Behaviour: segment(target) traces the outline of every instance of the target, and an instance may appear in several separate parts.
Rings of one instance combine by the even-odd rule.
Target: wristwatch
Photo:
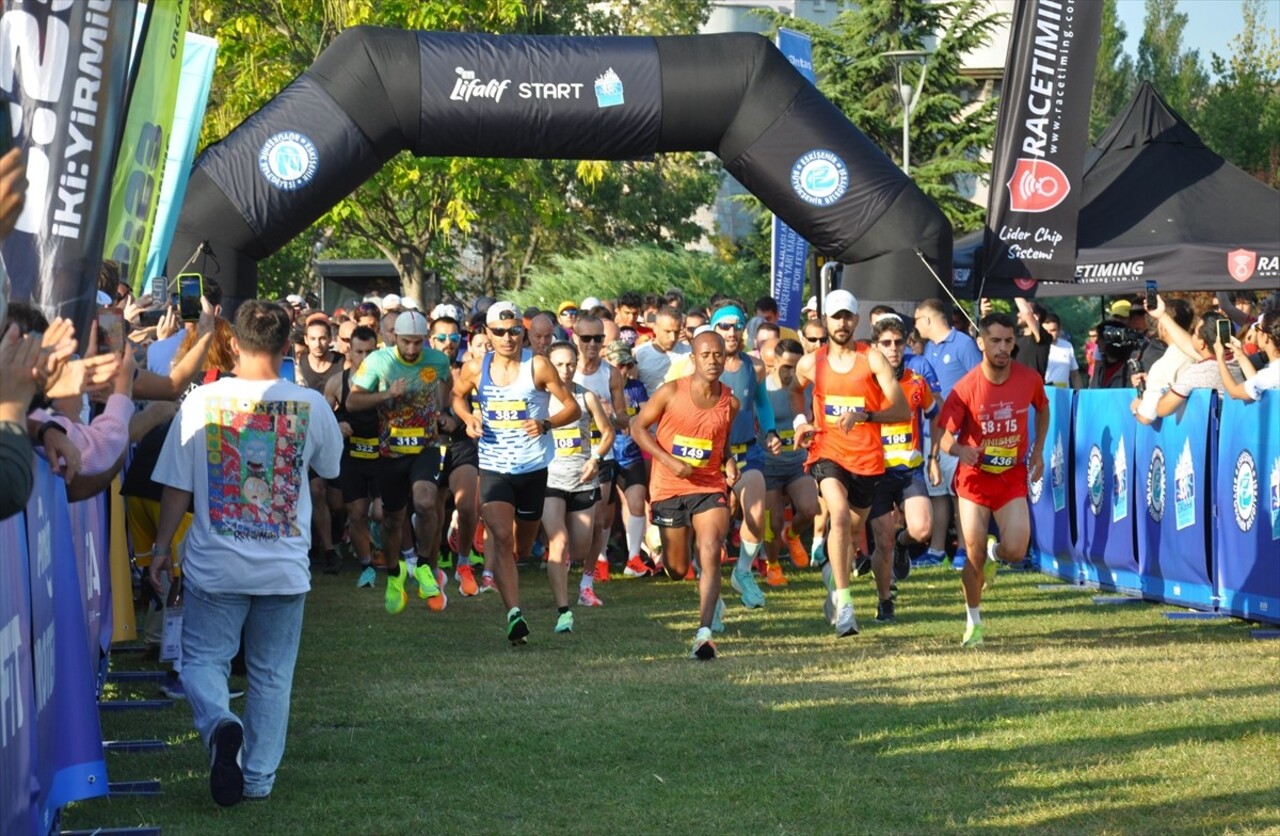
[[[544,434],[549,434],[551,430],[551,422],[547,419],[541,419],[538,423],[541,429]]]
[[[36,435],[37,441],[40,446],[45,446],[44,439],[47,432],[51,430],[55,430],[66,435],[66,431],[64,427],[54,420],[50,419],[42,424],[37,431]]]

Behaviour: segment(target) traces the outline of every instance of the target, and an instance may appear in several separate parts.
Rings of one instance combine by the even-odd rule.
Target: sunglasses
[[[878,341],[878,345],[886,347],[894,347],[903,345],[905,341],[902,339],[893,339],[891,340],[882,340]]]
[[[438,334],[433,336],[431,340],[438,342],[459,342],[461,337],[460,334],[453,333],[455,334]]]
[[[565,316],[576,316],[580,313],[577,309],[569,308],[571,309],[566,309],[560,312],[560,315]]]
[[[721,322],[723,323],[718,323],[714,326],[716,330],[728,332],[731,331],[742,330],[743,326],[739,323],[735,322]]]
[[[805,337],[806,340],[810,342],[815,342],[821,344],[827,344],[829,338],[826,336],[822,336],[820,337]]]
[[[506,329],[491,327],[488,328],[488,333],[495,337],[520,336],[525,332],[523,326],[513,326]]]
[[[584,343],[602,343],[604,340],[604,333],[589,335],[579,333],[575,335]]]

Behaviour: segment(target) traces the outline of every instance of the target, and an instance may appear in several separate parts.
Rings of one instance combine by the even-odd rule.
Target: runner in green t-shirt
[[[385,554],[389,568],[385,608],[394,615],[402,611],[407,603],[405,559],[414,556],[413,548],[401,551],[406,506],[412,496],[416,520],[418,566],[414,570],[420,595],[434,612],[443,610],[447,603],[445,574],[438,567],[440,524],[437,501],[440,470],[437,423],[452,387],[450,362],[445,354],[423,344],[430,328],[425,317],[418,311],[405,311],[395,320],[395,344],[371,353],[352,376],[349,409],[377,409],[379,418],[379,485],[382,498]]]

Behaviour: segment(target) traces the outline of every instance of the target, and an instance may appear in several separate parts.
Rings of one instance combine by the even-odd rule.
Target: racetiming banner
[[[1076,394],[1074,456],[1077,533],[1076,551],[1085,582],[1102,588],[1138,591],[1140,587],[1133,531],[1132,462],[1134,458],[1135,422],[1128,408],[1136,393],[1130,389],[1081,391]]]
[[[808,243],[774,214],[772,226],[771,267],[771,294],[778,304],[779,323],[790,328],[800,328],[806,268],[808,257]],[[812,45],[809,35],[780,27],[777,37],[777,47],[792,66],[811,83],[816,83],[812,62]]]
[[[1018,0],[1015,8],[997,125],[984,244],[983,275],[995,278],[1074,281],[1076,269],[1076,233],[1083,188],[1083,167],[1096,56],[1100,38],[1102,3],[1065,0]]]
[[[71,317],[79,337],[86,338],[95,300],[106,222],[112,167],[115,163],[126,94],[132,28],[136,4],[133,0],[90,0],[56,3],[4,0],[0,42],[0,94],[9,101],[16,143],[26,150],[27,200],[13,232],[3,242],[2,253],[11,284],[11,299],[35,303],[48,314]]]
[[[146,291],[142,284],[154,277],[165,275],[165,265],[178,221],[179,212],[189,179],[209,95],[217,51],[217,43],[214,39],[188,32],[185,36],[177,100],[174,110],[156,215],[144,269],[134,290],[139,296]],[[176,253],[175,271],[189,260],[191,253]]]
[[[1071,539],[1069,466],[1070,436],[1074,391],[1066,388],[1046,387],[1046,394],[1049,400],[1050,420],[1048,433],[1043,452],[1043,474],[1040,480],[1029,483],[1028,496],[1031,511],[1032,539],[1029,555],[1033,564],[1039,571],[1072,582],[1081,580],[1081,572],[1074,558]]]
[[[145,12],[140,11],[137,26],[141,38],[138,68],[129,102],[129,110],[114,172],[104,251],[104,256],[121,263],[121,279],[138,293],[141,289],[145,261],[154,224],[178,91],[188,13],[188,0],[152,0]]]
[[[1203,609],[1212,609],[1214,594],[1208,568],[1208,540],[1213,521],[1209,518],[1209,441],[1217,393],[1207,390],[1193,390],[1186,403],[1176,412],[1147,427],[1139,424],[1134,486],[1143,498],[1137,523],[1138,553],[1143,597]],[[1234,425],[1231,435],[1243,429]]]
[[[1260,401],[1248,403],[1229,398],[1224,405],[1220,423],[1231,430],[1219,435],[1214,501],[1216,509],[1214,548],[1214,582],[1221,610],[1248,619],[1280,624],[1280,448],[1280,392],[1264,390]]]

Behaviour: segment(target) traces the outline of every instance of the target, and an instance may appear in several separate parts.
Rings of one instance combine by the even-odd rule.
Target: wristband
[[[801,426],[809,423],[809,421],[804,414],[797,414],[793,419],[793,429],[798,431]]]
[[[58,423],[51,419],[41,425],[37,431],[36,436],[39,446],[45,446],[44,442],[44,438],[47,432],[51,430],[56,430],[66,435],[66,430]]]

